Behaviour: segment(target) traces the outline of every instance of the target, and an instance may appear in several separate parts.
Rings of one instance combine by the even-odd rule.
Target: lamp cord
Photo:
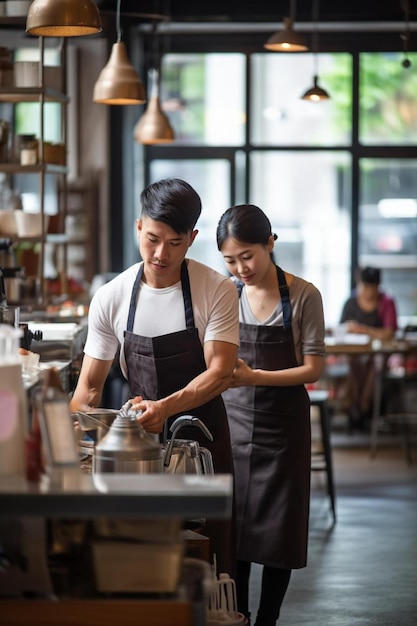
[[[402,66],[407,69],[411,66],[411,62],[408,57],[409,41],[410,35],[410,31],[409,10],[410,12],[409,4],[409,0],[404,0],[403,4],[405,24],[405,29],[403,34],[401,34],[401,38],[403,41],[403,48],[404,58],[402,62]]]
[[[121,2],[121,1],[122,0],[117,0],[116,20],[117,39],[117,43],[121,43],[122,33],[120,23]]]
[[[290,18],[291,24],[293,24],[295,20],[296,12],[296,0],[290,0]]]
[[[319,7],[319,0],[313,0],[312,5],[312,19],[313,25],[312,44],[312,48],[314,68],[314,74],[318,76],[318,41],[319,37],[318,32]]]

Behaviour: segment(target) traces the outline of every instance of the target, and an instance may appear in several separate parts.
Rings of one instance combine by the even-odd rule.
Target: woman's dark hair
[[[360,269],[358,273],[360,282],[367,284],[380,285],[381,274],[380,270],[381,269],[367,266],[366,268]]]
[[[241,242],[255,244],[267,245],[272,234],[270,221],[263,211],[257,206],[249,204],[232,206],[222,215],[219,221],[216,234],[218,250],[220,251],[225,241],[229,238],[233,238]],[[274,239],[278,239],[274,233]]]
[[[192,231],[201,213],[202,206],[200,197],[194,189],[186,182],[180,179],[174,178],[160,180],[150,185],[142,191],[140,196],[141,206],[141,217],[146,216],[156,221],[162,222],[168,225],[178,234],[186,234]]]

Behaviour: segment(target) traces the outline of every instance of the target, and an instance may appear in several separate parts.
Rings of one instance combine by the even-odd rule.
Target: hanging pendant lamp
[[[301,97],[301,99],[314,102],[318,102],[330,99],[328,92],[318,85],[318,25],[317,27],[319,12],[319,0],[313,0],[312,9],[312,21],[314,25],[312,50],[314,62],[314,68],[313,87],[309,88]]]
[[[134,129],[134,138],[136,142],[144,144],[154,144],[167,143],[174,140],[174,132],[168,118],[162,110],[159,95],[159,71],[152,68],[149,72],[149,78],[151,86],[149,101],[146,110],[139,119]]]
[[[108,63],[102,70],[94,86],[93,99],[96,103],[112,105],[126,105],[143,104],[146,100],[145,88],[139,76],[129,60],[126,48],[123,42],[119,41],[113,45],[112,50]]]
[[[304,93],[301,98],[304,100],[307,100],[315,102],[330,99],[329,93],[318,85],[318,76],[315,74],[313,86]]]
[[[264,48],[271,51],[286,52],[298,52],[307,51],[308,47],[303,36],[293,30],[293,26],[295,19],[295,0],[290,0],[290,17],[283,17],[284,29],[273,34],[264,45]]]
[[[101,32],[102,28],[100,16],[98,9],[94,0],[34,0],[30,6],[28,11],[26,25],[26,32],[32,35],[51,37],[67,37],[82,36],[94,34]]]
[[[96,103],[112,105],[130,105],[141,104],[146,101],[146,95],[144,86],[137,72],[129,60],[125,44],[121,40],[120,15],[120,0],[118,0],[117,7],[116,23],[117,29],[117,41],[112,47],[112,51],[108,62],[101,72],[94,86],[93,99]]]

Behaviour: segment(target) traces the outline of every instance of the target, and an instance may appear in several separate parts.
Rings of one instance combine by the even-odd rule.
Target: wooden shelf
[[[0,171],[9,174],[38,174],[43,171],[46,174],[67,174],[68,170],[67,166],[48,163],[39,163],[32,165],[21,165],[18,163],[0,163]]]
[[[46,87],[0,87],[0,102],[17,104],[23,102],[39,102],[40,98],[43,96],[46,102],[69,103],[69,97],[55,89],[44,86]]]

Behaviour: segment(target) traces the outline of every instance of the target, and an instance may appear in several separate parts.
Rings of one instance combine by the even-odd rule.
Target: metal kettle
[[[93,459],[93,473],[140,473],[144,474],[155,473],[163,473],[163,450],[161,445],[148,436],[142,426],[136,419],[137,415],[132,415],[119,412],[110,427],[108,432],[95,447]]]

